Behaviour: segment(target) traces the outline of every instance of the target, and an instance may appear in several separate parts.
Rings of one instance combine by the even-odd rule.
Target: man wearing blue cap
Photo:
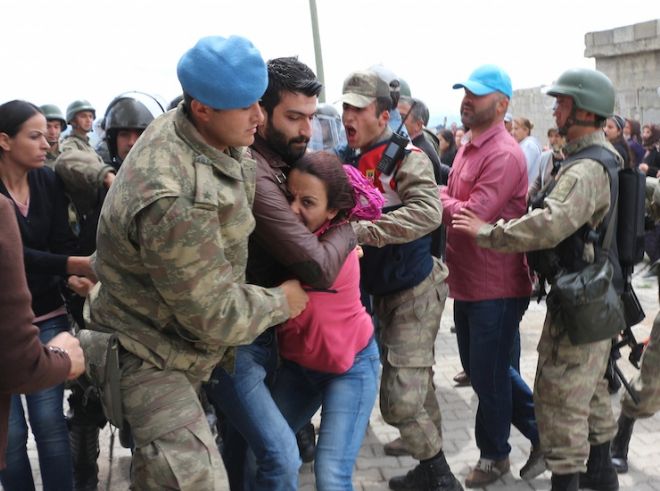
[[[610,441],[617,430],[604,375],[611,348],[611,332],[607,327],[624,328],[624,318],[611,308],[607,314],[620,321],[606,327],[604,322],[583,320],[585,329],[575,328],[582,338],[577,340],[567,328],[566,315],[573,319],[582,314],[576,309],[568,310],[566,305],[555,296],[557,283],[562,276],[579,272],[597,260],[609,261],[612,287],[621,294],[624,281],[619,263],[617,242],[611,238],[616,236],[616,203],[622,158],[606,139],[602,130],[605,120],[613,114],[615,92],[611,81],[602,73],[592,69],[579,68],[566,70],[546,93],[556,99],[553,113],[560,134],[566,136],[565,159],[558,173],[544,189],[543,206],[513,220],[490,220],[478,216],[478,209],[466,208],[454,215],[453,228],[481,247],[516,255],[523,251],[539,251],[545,265],[544,277],[553,278],[544,325],[537,349],[539,356],[534,389],[535,411],[545,460],[552,473],[552,491],[577,491],[580,487],[602,491],[616,491],[620,486],[610,455]],[[587,309],[586,317],[595,317],[594,311],[588,311],[590,303],[586,302],[580,308]]]
[[[476,441],[480,451],[480,460],[466,478],[466,487],[482,487],[496,480],[510,469],[509,455],[511,448],[508,442],[512,423],[532,442],[531,458],[520,471],[523,479],[531,479],[544,470],[531,390],[509,362],[521,319],[528,305],[531,285],[524,253],[506,254],[479,248],[472,238],[455,230],[451,225],[454,215],[467,207],[490,224],[500,218],[511,219],[524,215],[527,208],[527,169],[523,153],[514,138],[505,130],[504,119],[512,93],[511,81],[507,73],[495,65],[483,65],[475,70],[465,82],[455,84],[453,88],[466,90],[461,106],[462,124],[469,128],[468,140],[457,153],[447,187],[442,188],[443,222],[447,227],[446,259],[450,272],[448,280],[454,303],[454,318],[461,362],[479,399],[475,428]]]
[[[89,297],[86,325],[95,332],[87,335],[86,353],[95,354],[111,334],[119,344],[121,414],[112,412],[108,418],[120,427],[124,420],[130,426],[135,443],[131,475],[132,486],[139,489],[217,490],[220,485],[221,459],[196,393],[200,383],[208,379],[217,363],[232,364],[232,356],[225,356],[229,346],[249,343],[268,327],[300,314],[308,299],[297,280],[286,281],[277,287],[265,288],[245,284],[248,236],[255,226],[250,207],[254,194],[255,164],[243,147],[250,145],[263,118],[258,102],[267,85],[266,66],[259,53],[247,39],[236,37],[204,37],[179,60],[177,72],[185,96],[182,104],[152,122],[128,155],[106,198],[98,228],[95,269],[100,281]]]

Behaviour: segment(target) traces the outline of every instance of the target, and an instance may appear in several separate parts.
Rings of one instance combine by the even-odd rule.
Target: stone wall
[[[585,36],[585,57],[594,58],[596,68],[606,74],[612,81],[616,89],[615,112],[625,117],[631,117],[643,123],[653,123],[660,124],[660,19],[608,30],[588,33]],[[545,145],[547,129],[555,125],[551,112],[553,99],[541,93],[542,87],[515,90],[511,103],[511,111],[514,115],[527,117],[534,125],[533,134]]]

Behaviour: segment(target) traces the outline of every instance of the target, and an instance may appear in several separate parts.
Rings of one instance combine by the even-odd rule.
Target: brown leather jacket
[[[0,469],[5,468],[5,457],[10,399],[12,394],[29,393],[55,385],[66,380],[70,367],[70,358],[63,353],[50,351],[38,340],[39,329],[32,324],[34,317],[31,307],[31,297],[27,284],[24,267],[22,244],[13,203],[3,196],[0,197],[0,267],[3,289],[0,298],[0,339],[2,339],[2,352],[0,358]]]
[[[356,246],[355,236],[350,225],[346,224],[333,228],[324,234],[321,240],[308,230],[291,211],[287,197],[286,184],[286,177],[290,168],[279,155],[272,151],[265,140],[257,135],[251,148],[252,154],[257,163],[256,176],[256,190],[253,208],[253,213],[256,220],[255,232],[250,236],[247,270],[247,282],[264,286],[273,286],[288,278],[295,277],[304,283],[316,288],[329,288],[334,281],[349,252]]]

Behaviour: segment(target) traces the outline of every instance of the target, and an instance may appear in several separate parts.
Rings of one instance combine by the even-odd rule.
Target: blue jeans
[[[67,426],[63,411],[63,399],[64,383],[26,396],[29,421],[35,439],[44,490],[73,490],[73,470]],[[28,430],[20,395],[13,395],[11,399],[6,460],[7,467],[0,473],[0,478],[3,488],[7,491],[35,489],[27,449]],[[40,328],[39,340],[45,344],[58,334],[69,330],[69,324],[66,316],[62,315],[36,324]]]
[[[288,490],[295,491],[298,486],[298,471],[301,464],[296,437],[273,400],[267,383],[275,368],[277,359],[276,345],[273,329],[268,329],[249,345],[238,347],[235,352],[235,367],[232,375],[220,367],[216,368],[206,389],[208,399],[227,421],[224,433],[222,454],[232,491],[247,489],[269,491]],[[256,457],[256,477],[244,469],[246,455],[245,441]]]
[[[352,475],[355,462],[365,434],[378,389],[379,355],[376,343],[373,336],[368,345],[356,356],[353,366],[343,374],[327,373],[306,369],[295,363],[284,361],[278,373],[272,389],[273,398],[293,430],[297,431],[305,425],[321,406],[322,409],[319,436],[316,448],[314,469],[316,480],[316,487],[319,491],[340,490],[352,490]]]
[[[534,411],[532,392],[520,375],[511,365],[511,354],[520,321],[528,305],[529,298],[521,297],[470,302],[462,301],[454,301],[454,316],[460,359],[465,371],[470,377],[472,385],[479,399],[475,428],[475,438],[482,457],[500,461],[509,455],[511,448],[508,442],[511,423],[536,446],[539,440]]]

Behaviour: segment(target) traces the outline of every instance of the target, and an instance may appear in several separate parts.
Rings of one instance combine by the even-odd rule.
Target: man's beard
[[[297,160],[305,154],[309,139],[303,136],[301,136],[287,140],[285,135],[272,125],[267,125],[265,129],[265,139],[272,150],[282,157],[282,158],[286,163],[291,164]],[[304,147],[297,149],[292,146],[297,143],[305,143]]]
[[[470,106],[472,113],[469,115],[463,115],[463,108],[461,108],[461,120],[464,126],[469,128],[474,127],[481,127],[495,120],[496,112],[497,100],[494,100],[490,106],[485,108],[480,111],[475,111],[474,106]]]

